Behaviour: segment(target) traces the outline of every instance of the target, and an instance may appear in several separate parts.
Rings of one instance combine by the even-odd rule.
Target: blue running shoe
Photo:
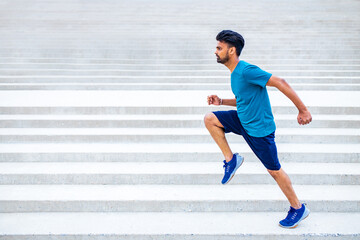
[[[241,156],[237,153],[235,153],[231,161],[227,162],[224,159],[224,166],[225,172],[224,176],[222,180],[222,184],[226,184],[232,179],[235,174],[236,170],[241,166],[244,160],[244,157]]]
[[[279,225],[284,228],[295,228],[298,226],[299,222],[305,219],[309,215],[310,211],[306,206],[305,204],[302,204],[302,207],[299,209],[294,209],[294,208],[290,206],[290,211],[289,209],[287,217],[279,222]]]

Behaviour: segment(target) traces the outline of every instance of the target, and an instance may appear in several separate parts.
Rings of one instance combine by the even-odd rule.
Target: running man
[[[208,96],[207,100],[209,105],[224,105],[237,107],[237,110],[225,111],[217,111],[206,114],[204,120],[206,127],[221,150],[225,158],[224,163],[225,173],[222,182],[223,185],[229,182],[245,159],[237,153],[233,154],[225,137],[225,133],[232,132],[239,135],[242,135],[247,143],[266,168],[269,173],[275,180],[287,198],[291,205],[287,217],[279,222],[280,226],[286,228],[295,228],[304,219],[308,216],[310,212],[306,205],[300,203],[294,190],[289,177],[281,167],[278,159],[275,141],[275,124],[266,87],[266,86],[275,87],[279,90],[291,100],[297,108],[299,112],[297,120],[300,125],[304,125],[312,122],[312,116],[305,105],[286,81],[265,71],[254,65],[238,59],[245,43],[243,38],[239,33],[229,30],[223,30],[216,36],[217,44],[215,54],[217,58],[217,62],[225,65],[231,71],[231,85],[232,91],[235,96],[235,99],[222,99],[215,95]]]

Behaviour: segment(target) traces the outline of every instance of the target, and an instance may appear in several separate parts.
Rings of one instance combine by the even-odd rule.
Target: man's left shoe
[[[241,166],[244,160],[244,157],[241,156],[237,153],[233,154],[233,157],[230,162],[222,161],[224,162],[224,166],[223,166],[225,170],[224,176],[222,180],[222,184],[227,184],[232,179],[235,174],[236,170]]]
[[[299,209],[294,209],[294,208],[290,206],[290,211],[289,209],[287,217],[279,222],[279,225],[284,228],[296,228],[300,222],[301,221],[305,219],[309,215],[310,211],[306,206],[305,204],[302,204],[302,207]]]

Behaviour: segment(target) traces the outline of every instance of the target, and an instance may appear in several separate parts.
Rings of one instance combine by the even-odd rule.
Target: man
[[[225,105],[237,107],[237,111],[218,111],[207,114],[204,119],[206,127],[217,144],[220,148],[225,158],[224,163],[225,172],[222,184],[228,183],[242,163],[244,158],[237,153],[233,154],[225,137],[225,133],[231,132],[243,136],[245,140],[256,155],[267,169],[269,173],[275,180],[290,203],[290,209],[286,218],[279,222],[280,226],[287,228],[294,228],[304,219],[308,216],[310,211],[305,205],[300,203],[296,195],[288,176],[281,167],[277,155],[277,149],[274,141],[276,128],[272,113],[266,86],[276,87],[292,101],[299,110],[297,120],[300,125],[309,124],[312,120],[311,114],[298,96],[285,80],[262,70],[258,67],[250,64],[244,61],[240,61],[239,57],[245,42],[243,38],[239,33],[229,30],[224,30],[217,35],[216,40],[218,41],[215,53],[218,63],[224,64],[231,72],[231,87],[235,97],[234,99],[222,99],[215,95],[208,96],[207,100],[209,105]]]

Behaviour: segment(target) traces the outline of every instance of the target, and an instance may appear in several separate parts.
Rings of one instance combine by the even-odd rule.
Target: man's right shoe
[[[222,184],[226,184],[232,179],[235,174],[236,170],[241,166],[244,160],[244,157],[241,156],[237,153],[235,153],[231,161],[227,162],[224,159],[224,166],[223,166],[225,170],[224,176],[222,180]]]
[[[302,204],[302,207],[299,209],[294,209],[294,208],[290,206],[290,211],[289,209],[287,217],[279,222],[279,225],[284,228],[296,228],[301,221],[308,217],[310,211],[306,206],[305,204]]]

